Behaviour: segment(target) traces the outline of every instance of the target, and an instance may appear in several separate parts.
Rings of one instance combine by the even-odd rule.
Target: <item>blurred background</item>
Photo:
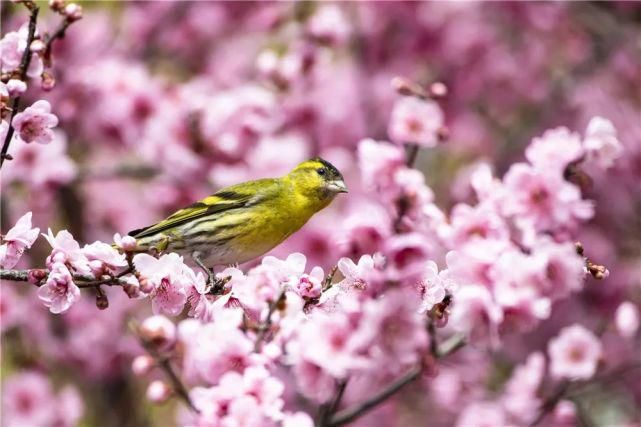
[[[15,159],[2,168],[2,231],[6,231],[26,210],[34,212],[34,223],[42,229],[68,229],[81,243],[105,240],[153,222],[223,186],[253,178],[282,175],[303,159],[321,154],[345,174],[351,196],[314,218],[302,231],[274,251],[276,255],[303,251],[311,265],[332,266],[340,256],[355,256],[354,249],[343,245],[345,219],[362,215],[371,195],[361,190],[360,174],[356,167],[356,147],[363,138],[386,140],[390,112],[397,96],[389,81],[399,75],[424,85],[443,81],[449,92],[442,102],[450,138],[434,149],[421,150],[417,162],[443,211],[471,196],[465,179],[476,162],[489,161],[500,177],[510,163],[522,159],[524,146],[546,129],[562,125],[582,133],[591,117],[599,114],[613,122],[626,152],[613,168],[594,179],[585,196],[596,201],[596,215],[579,237],[592,255],[611,270],[610,278],[569,301],[561,316],[610,316],[624,298],[641,304],[641,4],[632,2],[513,3],[423,2],[82,2],[84,15],[53,48],[55,88],[47,93],[31,84],[24,105],[46,98],[60,121],[54,142],[45,146],[13,143],[10,152]],[[28,287],[3,282],[1,292],[3,389],[12,381],[42,389],[44,372],[61,405],[78,415],[59,422],[64,425],[109,426],[172,425],[174,406],[151,407],[143,398],[145,386],[130,373],[131,359],[141,351],[126,331],[127,319],[149,314],[149,303],[128,300],[122,292],[110,292],[110,309],[99,312],[90,293],[63,316],[50,315]],[[607,411],[631,416],[638,413],[641,394],[618,393],[616,384],[595,399],[595,422]],[[23,6],[1,2],[2,32],[16,31],[29,17]],[[22,266],[42,266],[49,247],[41,238],[22,262]],[[39,29],[53,31],[59,21],[43,1]],[[545,323],[526,339],[534,347],[548,339]],[[495,386],[505,379],[505,366],[497,360]],[[519,335],[513,348],[526,347]]]

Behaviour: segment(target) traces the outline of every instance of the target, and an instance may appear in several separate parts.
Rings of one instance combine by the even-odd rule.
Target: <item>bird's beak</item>
[[[348,193],[348,190],[343,180],[336,180],[329,182],[327,188],[331,191],[337,193]]]

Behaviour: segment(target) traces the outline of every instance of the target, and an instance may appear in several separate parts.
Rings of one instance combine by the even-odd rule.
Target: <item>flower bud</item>
[[[32,269],[28,271],[28,279],[29,283],[37,285],[43,281],[47,276],[47,270],[43,269]]]
[[[137,376],[141,377],[147,375],[152,369],[155,365],[155,361],[151,356],[147,355],[140,355],[133,359],[132,366],[132,372]]]
[[[150,281],[143,277],[139,277],[138,279],[139,281],[139,285],[140,291],[146,294],[148,294],[152,292],[154,288],[152,283]]]
[[[34,40],[30,45],[30,51],[34,53],[38,53],[42,52],[46,49],[46,45],[43,41],[38,39],[39,40]]]
[[[67,5],[64,8],[63,14],[71,21],[75,21],[81,19],[83,15],[82,12],[82,8],[79,4],[71,3]]]
[[[440,82],[435,82],[430,85],[429,90],[430,96],[433,98],[441,98],[447,95],[448,91],[447,87],[444,83]]]
[[[156,315],[148,318],[143,322],[140,328],[140,335],[144,340],[161,349],[165,350],[171,348],[174,344],[176,340],[176,328],[173,322],[164,316]]]
[[[98,309],[103,310],[107,309],[109,306],[109,302],[106,294],[99,288],[97,288],[96,301],[96,305]]]
[[[65,4],[64,0],[49,0],[49,6],[53,11],[58,12],[62,11],[65,6]]]
[[[10,97],[15,97],[19,96],[26,91],[27,85],[24,81],[17,79],[11,79],[6,83],[6,88],[8,92]]]
[[[147,399],[153,403],[159,404],[164,402],[168,400],[172,393],[171,388],[164,382],[159,380],[155,380],[149,384],[147,389],[146,394]]]

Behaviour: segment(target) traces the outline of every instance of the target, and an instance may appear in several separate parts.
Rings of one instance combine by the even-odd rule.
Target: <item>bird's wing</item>
[[[246,207],[260,202],[263,198],[264,194],[269,194],[270,190],[264,193],[263,190],[272,188],[278,183],[273,179],[264,179],[240,184],[225,188],[187,207],[176,212],[164,220],[148,227],[131,231],[128,235],[138,238],[146,237],[170,229],[198,218],[234,209]]]

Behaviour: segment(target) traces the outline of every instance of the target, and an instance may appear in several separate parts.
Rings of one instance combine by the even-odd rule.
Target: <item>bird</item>
[[[311,217],[329,205],[338,194],[348,192],[343,176],[331,163],[319,157],[315,157],[299,164],[283,177],[254,180],[226,187],[205,198],[177,211],[165,219],[150,226],[134,230],[127,234],[136,239],[136,251],[176,252],[191,257],[196,264],[207,272],[209,285],[220,288],[221,284],[214,274],[213,267],[223,265],[237,265],[259,257],[278,245],[304,226]]]

